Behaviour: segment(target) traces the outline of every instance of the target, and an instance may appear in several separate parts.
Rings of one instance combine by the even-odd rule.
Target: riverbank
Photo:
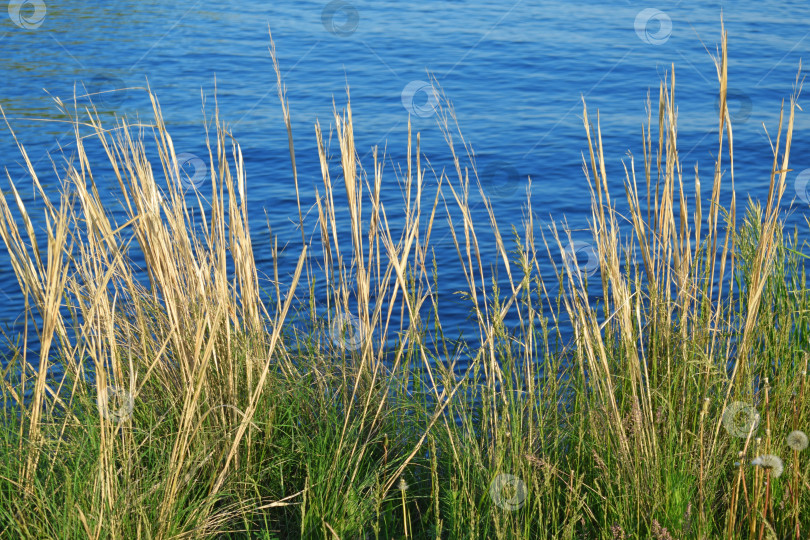
[[[0,537],[87,537],[384,538],[803,538],[810,529],[810,453],[803,433],[810,425],[807,377],[810,295],[805,284],[806,231],[783,231],[780,222],[798,87],[760,157],[773,162],[769,200],[721,209],[718,197],[734,185],[727,107],[726,41],[717,62],[719,87],[718,150],[713,170],[693,182],[691,165],[678,160],[674,83],[662,81],[656,113],[644,128],[645,154],[638,163],[626,159],[629,218],[618,215],[608,190],[598,122],[583,105],[586,179],[592,195],[593,237],[586,250],[559,229],[538,228],[529,196],[522,229],[474,221],[469,211],[468,192],[479,189],[450,107],[436,96],[457,169],[433,178],[413,134],[401,173],[402,207],[381,204],[384,175],[377,162],[359,169],[349,102],[333,119],[340,151],[338,175],[318,130],[324,184],[314,209],[298,209],[301,237],[278,240],[272,259],[295,252],[296,272],[259,279],[247,217],[246,174],[239,147],[217,115],[207,158],[177,154],[154,98],[155,156],[146,150],[135,125],[102,126],[98,115],[75,117],[77,149],[65,170],[66,191],[57,197],[34,182],[46,203],[48,231],[34,231],[13,189],[0,196],[0,234],[30,302],[29,331],[39,336],[39,358],[12,356],[3,371],[0,443]],[[431,234],[435,221],[451,219],[458,264],[470,287],[460,295],[480,340],[459,342],[456,328],[442,327],[435,290],[444,270],[433,264]],[[110,213],[107,196],[94,190],[93,166],[83,151],[88,131],[107,148],[126,218]],[[540,276],[538,261],[556,247],[565,255],[554,276]],[[301,216],[310,210],[319,216],[319,230],[308,236]],[[497,246],[497,258],[482,258],[478,246],[485,236]],[[387,224],[391,211],[404,215],[405,226],[394,232]],[[439,180],[438,197],[424,198],[425,184]],[[349,209],[335,208],[333,193],[345,192]],[[336,214],[349,210],[346,230]],[[566,325],[575,339],[561,340]]]

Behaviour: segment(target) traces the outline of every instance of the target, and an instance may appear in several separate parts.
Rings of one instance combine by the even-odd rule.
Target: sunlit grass
[[[773,161],[768,198],[738,213],[734,196],[728,209],[718,203],[733,178],[733,140],[726,102],[726,34],[717,64],[720,101],[717,157],[707,186],[678,160],[674,76],[662,83],[643,132],[643,162],[625,161],[630,224],[624,226],[609,192],[599,126],[583,105],[586,178],[591,194],[592,239],[600,269],[590,275],[569,259],[550,278],[540,274],[550,256],[573,242],[562,229],[537,231],[529,193],[522,225],[512,230],[499,224],[488,201],[489,224],[474,220],[469,196],[479,185],[452,109],[444,99],[438,114],[456,167],[433,176],[409,127],[401,208],[382,204],[382,156],[361,165],[355,150],[350,102],[332,118],[340,150],[340,182],[334,184],[320,125],[315,127],[324,185],[317,194],[318,233],[307,238],[299,203],[300,238],[281,238],[296,270],[281,276],[278,242],[269,286],[254,263],[241,149],[215,113],[204,181],[193,191],[153,95],[155,156],[144,147],[144,134],[122,120],[111,130],[91,111],[63,108],[76,124],[76,153],[66,157],[63,195],[45,191],[26,156],[30,177],[43,200],[47,230],[37,232],[14,184],[0,196],[0,234],[31,308],[26,322],[41,344],[37,358],[24,351],[6,360],[0,440],[0,538],[218,538],[805,538],[810,527],[807,431],[810,421],[806,374],[810,302],[804,276],[805,245],[781,227],[782,205],[799,83],[762,158]],[[442,325],[436,292],[447,264],[459,264],[466,279],[472,341],[458,342],[458,329]],[[127,217],[115,219],[106,197],[98,193],[85,144],[92,138],[104,146]],[[431,242],[436,222],[450,225],[456,248],[437,265]],[[336,194],[345,192],[349,220],[337,219]],[[279,74],[279,93],[292,149],[290,114]],[[601,280],[604,297],[595,305],[584,290]],[[482,260],[480,245],[496,245],[498,259]],[[387,211],[401,219],[400,234],[392,232]],[[629,232],[632,246],[619,245]]]

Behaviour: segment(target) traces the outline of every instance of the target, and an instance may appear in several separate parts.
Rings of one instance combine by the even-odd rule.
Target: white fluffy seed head
[[[759,456],[752,461],[751,464],[760,466],[771,471],[772,478],[777,478],[783,473],[783,463],[779,456],[767,454]]]
[[[793,450],[798,451],[802,451],[808,447],[808,436],[804,432],[799,430],[795,430],[790,433],[787,438],[787,443],[789,447]]]

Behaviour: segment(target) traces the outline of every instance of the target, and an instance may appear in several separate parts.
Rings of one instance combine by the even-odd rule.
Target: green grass
[[[211,207],[184,194],[174,149],[155,97],[152,130],[160,158],[148,160],[137,125],[103,126],[95,111],[63,110],[75,125],[77,152],[66,158],[63,194],[46,192],[29,162],[30,176],[46,204],[48,231],[36,231],[14,188],[0,194],[0,233],[28,302],[27,332],[36,332],[42,351],[37,359],[15,353],[3,369],[0,441],[0,537],[7,538],[722,538],[806,538],[810,529],[810,453],[788,448],[787,434],[810,426],[807,376],[810,297],[805,281],[806,231],[782,231],[782,207],[799,82],[762,158],[774,162],[768,200],[749,203],[738,220],[735,197],[726,209],[719,204],[724,179],[733,179],[731,134],[726,107],[726,34],[717,63],[720,99],[717,161],[711,173],[710,191],[687,197],[677,147],[674,84],[660,86],[657,114],[644,128],[644,163],[626,162],[627,222],[608,193],[600,131],[582,107],[587,142],[585,183],[592,194],[592,241],[598,253],[603,299],[589,302],[584,277],[575,265],[558,265],[553,276],[540,275],[548,256],[571,241],[560,230],[538,235],[529,201],[521,228],[474,222],[466,196],[478,183],[452,109],[444,99],[439,114],[457,170],[432,176],[411,133],[402,175],[403,206],[390,209],[380,202],[383,169],[356,161],[350,104],[334,116],[343,186],[333,185],[319,125],[316,133],[324,176],[317,200],[317,234],[273,241],[274,277],[264,280],[255,265],[244,194],[245,174],[237,144],[216,113],[204,193]],[[468,287],[463,296],[471,314],[464,344],[440,321],[437,289],[442,278],[433,256],[433,226],[448,220]],[[85,147],[91,139],[105,146],[128,217],[117,221],[99,197]],[[336,219],[335,190],[347,193],[349,223]],[[780,455],[784,471],[751,464],[758,455]],[[630,266],[618,238],[629,237],[640,258]],[[205,210],[204,233],[189,233],[193,211]],[[279,262],[294,255],[295,274],[279,278]],[[497,245],[498,260],[482,260],[478,244]],[[400,234],[389,228],[386,211],[404,220]],[[280,97],[290,136],[290,114],[279,75]],[[144,268],[135,267],[133,249],[144,256]],[[439,181],[435,199],[424,187]],[[454,361],[469,356],[465,371]]]

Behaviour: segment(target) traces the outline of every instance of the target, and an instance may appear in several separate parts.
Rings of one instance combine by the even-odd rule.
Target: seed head
[[[409,486],[408,485],[404,478],[405,477],[400,477],[399,483],[398,486],[399,490],[403,492],[407,490]]]
[[[765,455],[759,456],[750,463],[753,465],[758,465],[770,470],[772,478],[777,478],[783,473],[783,463],[779,456],[767,454]]]
[[[790,448],[796,451],[802,451],[808,447],[808,436],[804,432],[799,430],[795,430],[790,433],[787,438],[787,443]]]

